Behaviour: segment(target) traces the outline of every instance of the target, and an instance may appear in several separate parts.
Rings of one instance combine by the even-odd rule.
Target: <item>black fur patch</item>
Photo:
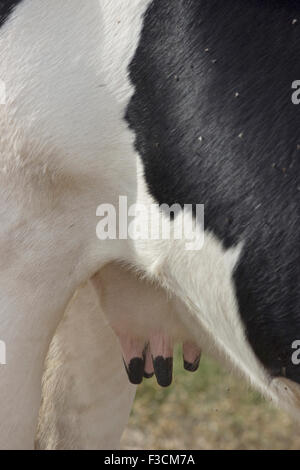
[[[23,1],[24,0],[0,0],[0,26],[4,23],[15,6]]]
[[[127,120],[136,134],[136,147],[143,160],[146,180],[151,193],[159,203],[205,204],[206,229],[213,231],[227,248],[243,241],[244,249],[241,261],[235,273],[235,283],[240,310],[250,344],[265,367],[275,376],[284,375],[300,383],[300,366],[292,365],[293,341],[300,338],[300,107],[292,104],[292,82],[300,79],[300,2],[296,0],[175,0],[170,2],[154,0],[147,12],[140,43],[130,69],[130,75],[136,91],[128,109]]]

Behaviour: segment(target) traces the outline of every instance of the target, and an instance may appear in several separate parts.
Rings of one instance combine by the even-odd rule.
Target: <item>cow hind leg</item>
[[[128,382],[122,362],[120,350],[116,337],[105,319],[92,283],[88,281],[75,295],[71,301],[52,341],[47,358],[43,380],[42,402],[40,411],[36,442],[36,448],[46,450],[77,449],[119,449],[121,437],[128,421],[135,393],[135,387]]]

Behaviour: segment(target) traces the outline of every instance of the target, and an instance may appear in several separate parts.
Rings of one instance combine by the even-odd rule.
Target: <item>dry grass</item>
[[[188,373],[183,370],[179,353],[177,351],[175,365],[175,378],[173,386],[165,390],[157,387],[155,380],[145,381],[138,391],[137,397],[128,428],[123,439],[123,448],[128,449],[183,450],[208,449],[300,449],[300,427],[294,423],[286,414],[276,409],[264,400],[255,392],[248,389],[245,384],[230,375],[211,360],[203,358],[199,372],[195,374]]]

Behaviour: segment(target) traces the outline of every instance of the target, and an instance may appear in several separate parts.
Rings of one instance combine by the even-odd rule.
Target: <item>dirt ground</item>
[[[175,359],[174,384],[169,389],[162,389],[157,386],[154,379],[145,382],[139,388],[128,428],[123,438],[123,448],[132,450],[139,449],[176,450],[215,449],[219,450],[268,449],[300,449],[300,425],[295,424],[289,416],[273,407],[270,403],[261,398],[259,394],[251,390],[240,380],[235,378],[209,359],[203,358],[199,371],[195,374],[191,374],[183,370],[180,356],[178,351]]]

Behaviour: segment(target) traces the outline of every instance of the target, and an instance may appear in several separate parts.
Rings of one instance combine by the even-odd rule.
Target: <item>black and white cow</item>
[[[74,406],[68,423],[60,424],[64,431],[84,415],[83,434],[63,443],[63,433],[53,438],[53,447],[111,447],[112,439],[94,437],[106,411],[114,408],[114,398],[125,406],[119,429],[126,421],[133,393],[129,385],[123,401],[119,398],[121,375],[114,340],[95,312],[101,305],[120,340],[127,369],[133,384],[154,373],[162,386],[171,384],[172,348],[175,341],[183,341],[186,369],[196,369],[202,348],[249,379],[254,386],[300,418],[300,369],[297,351],[300,338],[300,204],[300,108],[292,101],[293,83],[300,78],[300,5],[298,0],[98,0],[20,0],[0,0],[0,82],[5,99],[0,107],[0,290],[1,294],[0,337],[7,346],[7,365],[0,368],[0,448],[30,448],[33,444],[40,401],[40,387],[45,357],[55,331],[74,292],[88,281],[58,332],[49,357],[44,390],[44,411],[58,403],[60,422],[70,387],[57,383],[67,377],[61,371],[68,360],[77,376],[77,385],[73,387]],[[120,196],[126,196],[128,205],[152,210],[135,210],[134,228],[147,225],[158,228],[162,218],[174,231],[181,220],[190,226],[196,213],[183,213],[184,205],[205,204],[205,229],[201,223],[196,228],[196,241],[204,240],[202,249],[188,250],[186,238],[109,237],[101,242],[95,233],[99,205],[119,208]],[[82,340],[93,352],[87,365],[74,352],[82,335]],[[171,217],[159,205],[180,206],[183,212]],[[39,434],[44,447],[51,447],[44,425]],[[65,347],[59,369],[54,360]],[[101,361],[100,380],[95,379],[99,357]],[[97,400],[98,412],[89,412]]]

